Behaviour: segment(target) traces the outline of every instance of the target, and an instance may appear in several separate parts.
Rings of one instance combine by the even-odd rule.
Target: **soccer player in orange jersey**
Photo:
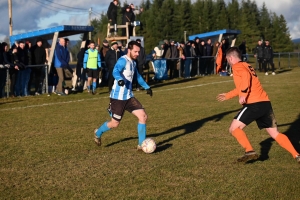
[[[232,66],[234,83],[236,88],[229,92],[220,94],[216,97],[218,101],[222,101],[227,100],[236,96],[239,96],[239,103],[244,106],[234,118],[229,129],[230,133],[236,138],[239,143],[245,150],[245,154],[236,161],[241,162],[246,162],[250,160],[254,160],[258,158],[258,154],[254,150],[249,141],[243,129],[252,122],[255,121],[260,129],[265,128],[269,134],[279,145],[285,149],[300,163],[300,155],[294,148],[287,136],[279,132],[277,128],[277,124],[270,101],[267,94],[264,90],[253,68],[247,63],[241,61],[241,53],[237,47],[230,47],[226,53],[227,62]]]

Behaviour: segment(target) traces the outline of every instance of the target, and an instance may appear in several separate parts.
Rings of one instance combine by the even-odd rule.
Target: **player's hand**
[[[242,105],[246,103],[246,97],[242,96],[240,97],[239,98],[239,103]]]
[[[146,90],[148,92],[145,94],[149,94],[152,98],[153,92],[152,94],[152,89],[150,88]]]
[[[226,98],[225,95],[226,97],[226,93],[221,93],[223,94],[218,94],[218,97],[217,95],[216,99],[221,102],[227,99]]]
[[[122,87],[123,86],[125,85],[125,81],[123,80],[118,80],[118,85]]]

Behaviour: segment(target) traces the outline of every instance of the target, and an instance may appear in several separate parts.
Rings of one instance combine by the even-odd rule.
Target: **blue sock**
[[[93,91],[95,91],[96,87],[96,82],[94,82],[92,83]]]
[[[103,133],[111,129],[107,126],[108,121],[107,123],[107,121],[103,124],[101,125],[103,126],[100,126],[96,133],[96,135],[99,139],[101,137]]]
[[[146,124],[142,124],[138,123],[137,130],[138,128],[138,144],[141,145],[142,143],[146,138]]]

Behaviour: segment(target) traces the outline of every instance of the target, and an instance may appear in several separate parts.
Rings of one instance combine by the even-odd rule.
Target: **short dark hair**
[[[96,43],[94,41],[90,41],[89,44],[93,43],[94,44]]]
[[[140,43],[139,43],[135,41],[130,41],[128,44],[128,49],[132,50],[134,45],[135,46],[141,47]]]
[[[232,47],[228,48],[226,52],[226,56],[233,56],[237,57],[241,59],[242,55],[242,54],[238,47]]]

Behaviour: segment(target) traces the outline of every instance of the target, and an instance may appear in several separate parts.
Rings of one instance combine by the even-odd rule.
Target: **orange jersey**
[[[236,88],[230,92],[226,93],[226,97],[225,95],[226,100],[234,97],[237,96],[241,97],[242,96],[246,97],[246,104],[265,101],[270,101],[267,94],[262,87],[262,86],[256,74],[254,69],[248,63],[244,62],[238,62],[232,66],[233,73],[233,77]]]

